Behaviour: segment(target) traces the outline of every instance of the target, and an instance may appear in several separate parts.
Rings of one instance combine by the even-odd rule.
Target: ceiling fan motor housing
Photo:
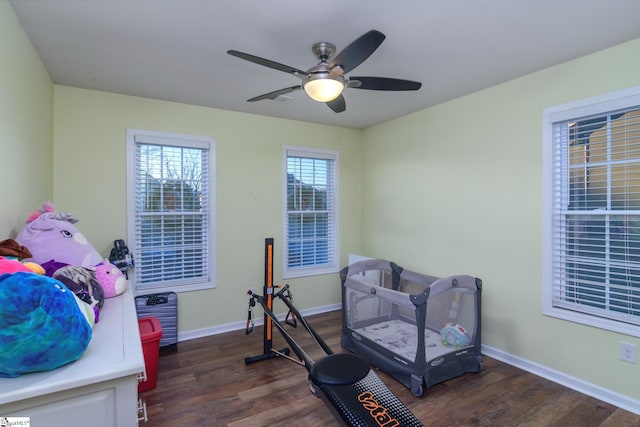
[[[333,44],[326,42],[318,42],[313,45],[312,48],[313,53],[320,61],[325,62],[334,55],[336,48]]]

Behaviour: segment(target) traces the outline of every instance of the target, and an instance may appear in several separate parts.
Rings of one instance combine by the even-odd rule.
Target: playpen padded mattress
[[[397,319],[393,319],[354,330],[362,336],[391,351],[401,357],[411,361],[415,360],[417,348],[417,329],[415,325]],[[425,352],[426,360],[429,361],[433,359],[456,350],[456,349],[442,344],[440,333],[425,329]]]

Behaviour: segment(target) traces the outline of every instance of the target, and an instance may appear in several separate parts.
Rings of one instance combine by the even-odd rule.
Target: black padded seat
[[[352,384],[360,380],[366,376],[370,369],[369,365],[362,357],[349,353],[336,353],[324,357],[316,362],[310,369],[310,377],[313,383],[317,385],[343,385]]]

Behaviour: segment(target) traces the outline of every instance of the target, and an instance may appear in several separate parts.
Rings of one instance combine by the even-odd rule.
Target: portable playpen
[[[480,279],[466,275],[458,275],[440,278],[409,271],[392,262],[379,259],[366,259],[352,264],[341,271],[343,316],[343,324],[341,340],[342,347],[363,357],[371,364],[393,376],[409,388],[414,395],[421,396],[430,386],[469,372],[480,372],[482,368],[480,315],[482,283]]]

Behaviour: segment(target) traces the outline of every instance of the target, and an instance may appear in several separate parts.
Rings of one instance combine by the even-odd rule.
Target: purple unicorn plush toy
[[[90,267],[100,263],[103,259],[86,238],[73,224],[79,221],[69,213],[55,213],[52,203],[44,203],[41,210],[33,212],[29,217],[26,225],[20,232],[15,240],[29,249],[33,256],[28,260],[42,265],[53,260],[58,263],[76,266]]]

